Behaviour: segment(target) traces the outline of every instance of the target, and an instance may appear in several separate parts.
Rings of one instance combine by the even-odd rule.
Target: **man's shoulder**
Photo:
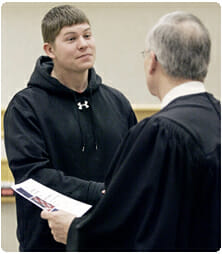
[[[177,99],[176,99],[167,106],[160,111],[157,115],[157,117],[162,117],[170,119],[181,124],[183,123],[189,125],[189,127],[191,123],[196,123],[198,126],[201,122],[206,124],[208,121],[208,119],[213,119],[217,120],[217,115],[215,105],[216,100],[218,103],[220,102],[215,99],[215,103],[212,103],[213,97],[207,93],[201,93],[203,94],[190,95],[181,97]]]
[[[37,87],[27,86],[29,87],[26,87],[16,92],[14,96],[13,95],[13,99],[17,98],[28,97],[32,95],[36,95],[40,93],[42,93],[42,89],[40,89]]]
[[[140,133],[146,133],[150,135],[150,133],[156,133],[158,136],[158,133],[164,133],[164,137],[169,136],[169,138],[173,138],[177,136],[190,135],[190,131],[191,127],[189,125],[189,116],[188,118],[186,114],[180,114],[185,111],[182,109],[176,109],[174,112],[174,108],[172,109],[167,109],[169,110],[163,109],[161,110],[155,114],[142,120],[135,126],[131,129],[131,132],[135,133],[136,136]]]
[[[202,96],[197,96],[195,101],[195,95],[192,99],[190,98],[183,98],[180,100],[174,102],[153,116],[149,122],[149,124],[158,124],[158,129],[166,130],[174,136],[184,137],[184,140],[192,140],[201,147],[202,147],[205,152],[206,153],[214,148],[216,143],[215,140],[220,139],[220,119],[215,109],[204,95]]]
[[[131,107],[130,103],[128,99],[122,92],[117,89],[104,84],[101,84],[99,88],[100,93],[105,96],[103,97],[113,102],[118,106],[127,106],[128,108],[132,108]]]
[[[25,88],[20,90],[16,92],[14,96],[11,99],[8,105],[7,110],[8,108],[17,107],[15,108],[19,107],[19,108],[31,106],[33,104],[38,104],[39,106],[39,100],[42,100],[42,90],[34,87],[27,87]]]

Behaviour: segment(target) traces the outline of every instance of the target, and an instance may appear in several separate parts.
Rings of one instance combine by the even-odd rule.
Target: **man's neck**
[[[57,79],[61,83],[71,89],[77,92],[81,93],[85,91],[88,85],[88,70],[87,70],[83,72],[71,72],[59,71],[54,68],[52,71],[51,76]]]
[[[158,96],[160,100],[161,101],[162,101],[166,94],[175,87],[183,83],[189,82],[191,80],[181,79],[173,79],[168,77],[164,77],[164,78],[161,83],[160,81],[159,90]]]

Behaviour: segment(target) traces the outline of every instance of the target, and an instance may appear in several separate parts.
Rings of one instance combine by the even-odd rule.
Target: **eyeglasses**
[[[143,58],[145,58],[145,56],[151,51],[149,50],[145,50],[141,52]]]

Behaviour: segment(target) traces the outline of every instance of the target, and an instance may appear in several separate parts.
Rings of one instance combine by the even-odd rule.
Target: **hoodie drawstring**
[[[78,98],[77,100],[75,93],[74,96],[75,103],[77,104],[77,119],[80,130],[81,140],[81,151],[84,152],[86,148],[86,139],[83,131],[82,124],[81,120],[80,113],[79,111],[84,109],[85,110],[90,110],[90,118],[92,125],[92,130],[93,138],[94,142],[95,150],[98,150],[98,142],[96,133],[95,129],[96,123],[95,125],[95,120],[93,115],[92,104],[92,91],[90,88],[90,98],[85,100],[84,99],[84,103],[78,102]]]
[[[76,109],[77,115],[77,121],[79,126],[81,139],[81,151],[84,152],[85,150],[85,136],[83,134],[82,126],[80,117],[79,113],[79,109],[78,108]],[[78,105],[75,93],[74,94],[74,100],[76,104],[77,102],[77,107]]]
[[[96,129],[95,118],[93,115],[92,104],[92,90],[90,87],[90,100],[91,108],[90,113],[92,125],[92,128],[94,140],[95,149],[98,150],[98,141]]]

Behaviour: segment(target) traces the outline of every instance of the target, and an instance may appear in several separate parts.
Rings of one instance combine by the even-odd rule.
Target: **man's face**
[[[54,63],[57,68],[63,69],[67,71],[78,72],[83,72],[90,68],[94,65],[96,52],[95,41],[90,28],[89,24],[84,23],[82,24],[77,24],[70,26],[66,26],[62,28],[60,32],[57,36],[52,46],[53,58]]]
[[[144,68],[146,80],[147,86],[150,92],[150,82],[149,67],[149,60],[150,62],[149,56],[149,52],[147,51],[145,51],[144,56]]]
[[[155,88],[154,76],[154,72],[152,70],[152,59],[151,52],[148,50],[146,50],[144,56],[144,68],[146,80],[147,86],[149,91],[152,95],[156,95]]]

